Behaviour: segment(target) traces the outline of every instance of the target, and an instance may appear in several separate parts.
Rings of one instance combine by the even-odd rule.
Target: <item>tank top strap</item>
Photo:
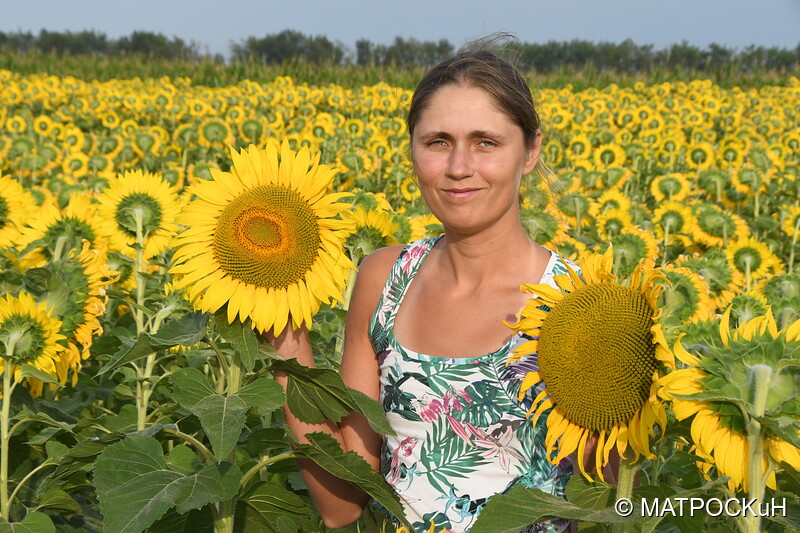
[[[388,334],[393,326],[397,311],[411,281],[416,274],[422,262],[436,243],[443,235],[433,237],[412,242],[405,246],[391,270],[379,300],[378,305],[370,323],[369,335],[376,353],[386,350],[388,346]]]

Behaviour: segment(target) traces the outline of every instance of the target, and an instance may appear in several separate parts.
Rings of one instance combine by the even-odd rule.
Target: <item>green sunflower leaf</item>
[[[286,400],[285,394],[281,385],[270,376],[265,378],[260,378],[244,386],[237,394],[250,407],[257,408],[260,414],[265,415],[273,411],[282,407]]]
[[[173,388],[172,395],[183,407],[191,411],[195,405],[205,398],[216,393],[207,378],[200,370],[193,368],[186,368],[173,373],[169,378],[173,384]]]
[[[56,511],[61,514],[69,516],[81,513],[81,509],[77,502],[65,491],[61,489],[50,489],[41,495],[38,500],[38,503],[34,510],[35,511],[47,509],[51,511]]]
[[[173,507],[180,513],[232,498],[237,493],[242,474],[236,466],[228,463],[209,464],[193,475],[186,476],[168,468],[160,443],[155,438],[134,436],[112,445],[105,449],[97,459],[94,472],[94,482],[104,520],[105,530],[111,533],[132,533],[141,531],[151,525]]]
[[[158,347],[154,346],[149,336],[145,334],[135,337],[129,337],[122,340],[122,344],[118,351],[112,355],[110,360],[98,371],[95,377],[99,377],[107,373],[121,365],[130,362],[146,357],[156,351]]]
[[[213,517],[209,505],[197,510],[193,510],[187,513],[178,513],[174,508],[167,512],[164,517],[157,521],[148,529],[148,533],[213,533],[214,529]]]
[[[231,343],[240,356],[244,367],[248,372],[252,372],[258,359],[259,350],[258,345],[257,334],[254,330],[249,320],[244,324],[237,320],[232,324],[228,324],[227,320],[224,313],[218,313],[215,317],[215,324],[221,335]]]
[[[167,320],[157,333],[148,335],[153,345],[162,346],[192,346],[201,341],[206,334],[209,319],[209,315],[204,313],[195,312],[186,314],[179,318],[172,320]]]
[[[225,396],[216,394],[205,375],[197,369],[182,369],[170,376],[173,384],[173,397],[183,406],[199,418],[204,431],[209,439],[216,457],[221,458],[227,457],[237,442],[244,426],[247,412],[250,407],[246,400],[236,395]],[[268,392],[257,384],[253,389],[245,389],[245,397],[253,403],[261,402],[261,405],[272,405],[277,402],[272,396],[257,400],[254,397],[260,392]],[[274,388],[270,386],[270,394],[275,393]]]
[[[474,533],[517,533],[528,526],[544,520],[560,518],[585,522],[616,523],[632,522],[641,519],[634,514],[628,517],[622,517],[612,508],[594,509],[580,507],[574,503],[537,489],[529,489],[517,484],[506,494],[497,494],[490,498],[470,531]]]
[[[33,365],[25,364],[21,364],[21,378],[34,378],[46,383],[53,384],[59,386],[62,384],[50,374],[39,369]]]
[[[234,448],[242,432],[249,407],[242,399],[235,395],[228,396],[212,395],[203,399],[192,408],[192,412],[197,415],[210,442],[216,458],[226,458]]]
[[[27,514],[21,522],[10,523],[0,518],[0,533],[55,533],[56,531],[54,524],[48,515],[38,512],[32,512]]]
[[[286,531],[297,531],[299,526],[310,526],[312,515],[311,510],[301,498],[292,492],[274,483],[268,482],[259,482],[247,490],[238,500],[235,513],[236,533],[282,533]]]
[[[384,434],[394,434],[385,417],[383,409],[378,402],[359,392],[346,386],[337,372],[331,369],[311,368],[302,365],[293,359],[288,360],[275,360],[271,362],[272,369],[284,371],[289,377],[287,389],[287,402],[291,411],[303,422],[318,423],[328,419],[338,422],[351,411],[355,411],[365,416],[371,427],[377,432]]]
[[[405,518],[402,506],[396,493],[380,474],[374,470],[360,455],[353,451],[343,453],[339,444],[332,436],[319,432],[313,432],[306,435],[310,442],[306,444],[296,444],[296,451],[317,464],[332,474],[352,484],[365,492],[403,522],[406,527],[411,527]]]

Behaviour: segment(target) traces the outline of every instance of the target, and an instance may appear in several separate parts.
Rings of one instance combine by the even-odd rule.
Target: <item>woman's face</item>
[[[522,129],[503,111],[499,108],[490,94],[481,88],[469,86],[446,85],[436,91],[421,114],[411,140],[412,159],[423,198],[433,213],[443,224],[445,228],[458,233],[473,234],[499,223],[518,224],[518,196],[521,177],[531,171],[538,160],[541,143],[539,133],[533,146],[526,147]]]

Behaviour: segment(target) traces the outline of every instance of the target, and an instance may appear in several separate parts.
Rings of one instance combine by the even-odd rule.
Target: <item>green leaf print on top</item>
[[[444,494],[448,493],[452,483],[452,478],[465,478],[469,475],[479,466],[490,463],[480,455],[482,450],[460,436],[452,430],[445,417],[434,420],[431,433],[427,435],[422,447],[420,462],[430,484]]]

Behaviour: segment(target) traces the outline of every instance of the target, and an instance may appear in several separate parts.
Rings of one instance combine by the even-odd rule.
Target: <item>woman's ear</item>
[[[537,131],[532,144],[530,148],[528,148],[525,162],[523,170],[523,175],[530,173],[539,161],[542,144],[542,135],[541,131]]]

